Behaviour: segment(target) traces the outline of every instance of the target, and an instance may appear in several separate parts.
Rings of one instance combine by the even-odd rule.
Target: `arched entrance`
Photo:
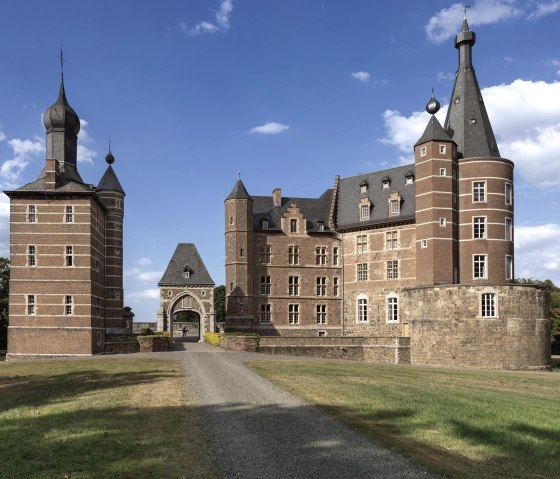
[[[191,310],[181,310],[175,310],[172,320],[173,332],[174,338],[180,339],[189,342],[198,341],[200,334],[201,317],[197,311]]]
[[[183,291],[170,301],[168,306],[166,315],[170,320],[169,331],[172,338],[176,336],[182,337],[182,328],[175,328],[175,323],[173,320],[176,314],[178,317],[182,312],[186,312],[192,318],[198,317],[198,341],[202,342],[204,338],[204,333],[214,330],[213,305],[211,302],[202,302],[192,291]]]

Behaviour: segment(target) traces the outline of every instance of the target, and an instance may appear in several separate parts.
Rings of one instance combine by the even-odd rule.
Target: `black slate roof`
[[[251,197],[248,193],[241,179],[238,179],[234,185],[233,189],[229,195],[226,199],[226,201],[232,199],[251,199]]]
[[[307,221],[306,228],[306,232],[321,232],[317,227],[318,222],[322,222],[324,226],[323,232],[332,232],[329,223],[329,216],[332,199],[333,189],[328,189],[318,198],[304,198],[282,197],[280,206],[274,207],[272,196],[253,196],[253,224],[256,229],[261,229],[262,219],[268,219],[269,223],[268,231],[281,231],[281,218],[289,207],[295,203]]]
[[[79,193],[93,191],[93,186],[89,184],[84,183],[76,168],[74,166],[67,164],[62,167],[57,177],[57,181],[58,187],[54,190],[49,190],[49,192],[72,193],[78,192]],[[19,192],[38,192],[47,191],[45,181],[45,170],[43,169],[38,178],[32,182],[22,186],[14,191]]]
[[[111,165],[109,165],[103,176],[100,181],[97,187],[98,190],[109,190],[116,191],[120,192],[124,194],[124,191]]]
[[[411,164],[385,170],[340,179],[339,188],[337,214],[337,230],[371,226],[386,223],[392,223],[415,220],[415,184],[406,184],[406,176],[415,171],[415,165]],[[400,215],[389,216],[388,204],[390,194],[398,190],[401,197]],[[369,220],[360,220],[359,211],[360,200],[365,196],[369,197],[372,206]],[[368,183],[367,193],[363,196],[359,185],[365,181]],[[388,177],[390,181],[389,188],[382,188],[383,177]]]
[[[215,284],[208,272],[194,244],[192,243],[179,243],[158,285],[159,286],[195,286],[199,285],[208,286],[214,286]],[[189,269],[189,276],[185,277],[184,273],[185,269]]]
[[[432,115],[428,123],[424,132],[420,138],[416,143],[415,146],[425,143],[429,141],[445,141],[449,142],[453,141],[445,131],[435,116],[436,115]]]

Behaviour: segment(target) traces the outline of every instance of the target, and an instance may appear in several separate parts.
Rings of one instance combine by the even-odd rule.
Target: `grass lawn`
[[[179,364],[173,362],[145,359],[94,359],[0,364],[0,477],[8,478],[213,478],[218,476],[205,452],[207,448],[205,436],[198,418],[197,407],[192,401]]]
[[[511,372],[452,370],[357,363],[308,361],[249,362],[253,370],[307,402],[318,406],[352,428],[394,451],[409,458],[429,471],[451,478],[560,478],[560,373]]]

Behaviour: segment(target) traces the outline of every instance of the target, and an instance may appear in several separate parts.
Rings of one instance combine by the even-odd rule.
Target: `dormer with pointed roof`
[[[444,126],[445,130],[457,145],[459,158],[486,157],[501,157],[483,100],[472,62],[472,48],[476,41],[476,34],[469,29],[466,17],[463,22],[461,33],[456,34],[455,45],[459,54],[459,63],[454,86]]]

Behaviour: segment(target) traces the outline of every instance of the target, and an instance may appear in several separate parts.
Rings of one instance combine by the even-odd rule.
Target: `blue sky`
[[[109,134],[116,161],[113,166],[127,194],[125,218],[125,302],[133,308],[137,320],[154,320],[158,306],[157,284],[178,242],[195,242],[216,284],[224,283],[223,203],[239,173],[250,194],[266,195],[279,186],[287,196],[317,196],[333,185],[335,175],[347,176],[412,162],[412,147],[428,121],[424,108],[433,87],[443,107],[440,113],[442,123],[457,66],[457,54],[452,41],[462,22],[463,6],[446,1],[292,0],[202,0],[147,2],[131,1],[23,1],[2,3],[0,10],[0,52],[4,60],[0,82],[0,189],[10,190],[35,179],[42,169],[45,155],[42,114],[57,98],[60,74],[59,47],[64,46],[66,95],[83,122],[80,138],[79,169],[85,181],[97,184],[104,171]],[[560,281],[560,59],[558,37],[560,1],[479,0],[471,3],[468,22],[477,35],[473,61],[502,155],[516,163],[516,275]],[[0,196],[0,255],[8,255],[9,207],[6,196]]]

